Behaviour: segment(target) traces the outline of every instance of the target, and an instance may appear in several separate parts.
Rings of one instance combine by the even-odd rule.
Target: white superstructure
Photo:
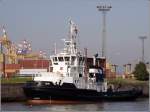
[[[51,72],[42,72],[35,77],[34,80],[35,81],[50,81],[54,83],[55,84],[70,83],[74,83],[77,88],[91,89],[95,88],[95,89],[97,88],[97,84],[93,77],[88,77],[85,73],[85,58],[78,49],[77,46],[77,39],[78,31],[77,27],[74,23],[74,22],[70,20],[69,23],[70,28],[69,29],[69,37],[66,41],[66,39],[64,39],[64,49],[59,53],[57,53],[51,56],[50,57],[52,64],[49,68],[53,71]],[[101,73],[103,71],[97,70],[92,69],[88,71],[92,73],[91,74]]]

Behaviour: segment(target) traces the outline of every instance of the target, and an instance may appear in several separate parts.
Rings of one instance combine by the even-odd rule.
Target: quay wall
[[[22,101],[26,100],[26,98],[23,91],[22,86],[23,88],[24,83],[16,83],[12,84],[1,84],[1,101],[4,102],[18,101]]]
[[[122,90],[126,90],[134,88],[137,89],[142,90],[143,94],[141,97],[149,97],[149,84],[147,83],[143,84],[127,84],[121,85],[123,86],[119,89]],[[118,84],[114,84],[114,88],[117,88],[118,86]]]

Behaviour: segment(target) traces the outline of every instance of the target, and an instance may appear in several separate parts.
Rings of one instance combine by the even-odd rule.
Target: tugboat
[[[107,82],[105,78],[104,69],[103,67],[97,66],[96,67],[95,61],[97,57],[96,56],[92,57],[94,58],[93,65],[91,65],[88,69],[88,73],[85,72],[86,65],[85,64],[86,57],[82,55],[82,54],[77,47],[77,39],[78,31],[77,27],[74,23],[73,21],[69,21],[69,39],[67,40],[64,39],[64,49],[59,53],[54,52],[56,53],[54,55],[50,56],[50,59],[52,63],[50,67],[51,71],[52,72],[41,72],[35,75],[33,79],[33,81],[29,81],[24,85],[23,89],[26,96],[28,100],[33,101],[39,101],[39,100],[51,102],[52,104],[52,101],[59,102],[69,102],[92,101],[96,101],[96,102],[109,100],[114,101],[131,100],[135,100],[141,94],[142,94],[140,90],[135,90],[119,91],[115,91],[110,87],[108,88]]]

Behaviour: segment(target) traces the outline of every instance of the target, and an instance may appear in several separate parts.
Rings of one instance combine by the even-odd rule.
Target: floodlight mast
[[[145,63],[145,58],[144,53],[145,55],[144,46],[144,40],[148,38],[145,36],[140,36],[139,39],[141,39],[142,43],[142,62]]]
[[[102,48],[101,52],[103,53],[101,53],[103,58],[104,56],[106,59],[106,12],[111,11],[109,10],[113,7],[105,5],[99,5],[101,6],[97,6],[98,11],[101,11],[103,16],[102,21],[103,26],[102,24],[103,27],[102,32]]]

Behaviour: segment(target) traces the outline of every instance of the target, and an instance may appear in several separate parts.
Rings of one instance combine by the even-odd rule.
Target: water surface
[[[148,112],[149,108],[149,99],[147,98],[140,98],[142,99],[138,99],[135,101],[119,102],[102,102],[98,103],[82,104],[63,104],[59,105],[53,104],[37,105],[30,105],[25,102],[2,103],[1,106],[2,111],[37,111],[44,112],[42,111],[57,112],[67,112],[86,111],[133,111],[144,111]]]

